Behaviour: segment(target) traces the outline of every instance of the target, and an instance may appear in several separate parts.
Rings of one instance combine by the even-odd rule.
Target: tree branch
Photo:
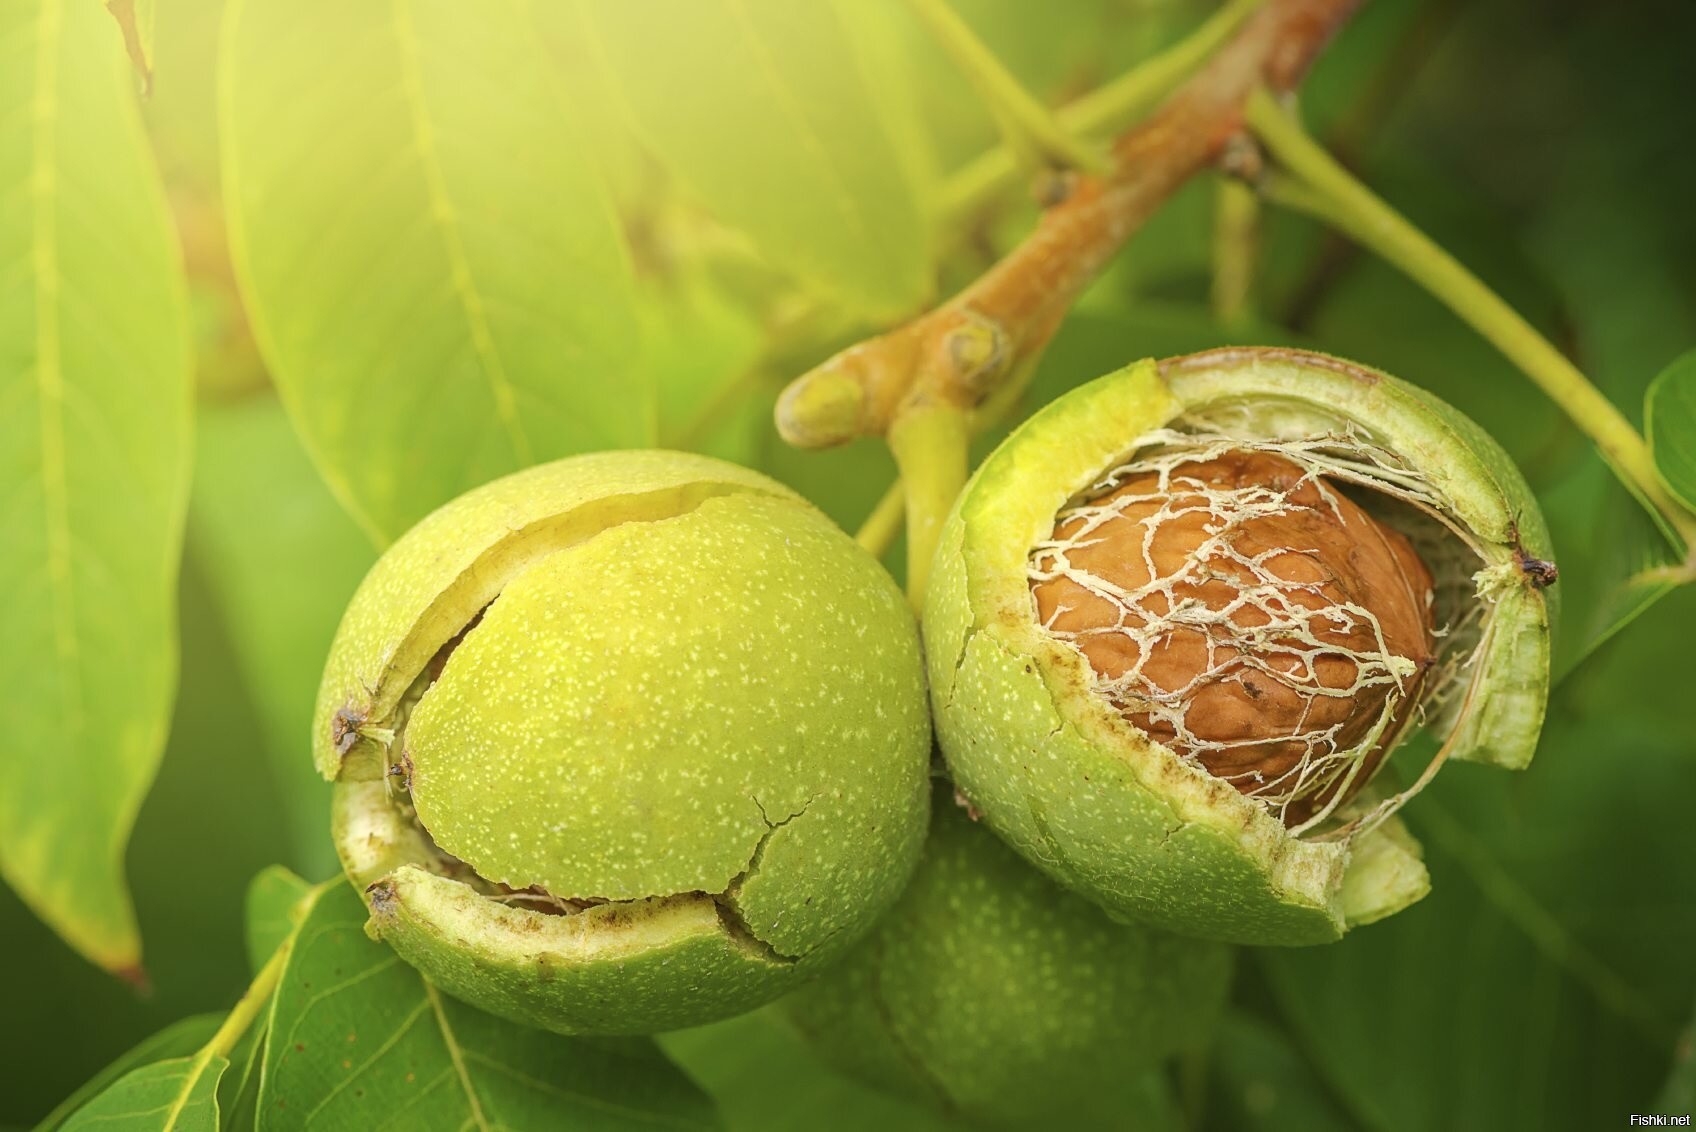
[[[1043,349],[1075,299],[1132,234],[1188,179],[1211,165],[1242,128],[1244,101],[1257,86],[1290,90],[1360,0],[1272,0],[1152,116],[1118,137],[1106,175],[1073,174],[1056,180],[1046,212],[1029,237],[971,285],[942,306],[901,327],[848,348],[791,383],[778,403],[777,424],[786,440],[801,447],[825,447],[867,434],[885,435],[898,418],[916,409],[949,407],[964,412],[978,406]]]

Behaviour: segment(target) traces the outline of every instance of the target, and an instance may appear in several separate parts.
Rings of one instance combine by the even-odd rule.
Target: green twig
[[[968,463],[969,413],[956,406],[934,403],[914,406],[903,412],[891,425],[887,439],[905,487],[907,526],[907,592],[915,608],[922,608],[930,565],[943,523],[966,480]]]
[[[1184,40],[1151,57],[1123,75],[1058,110],[1055,117],[1066,136],[1090,138],[1114,134],[1151,109],[1220,48],[1265,0],[1230,0]],[[1005,146],[983,154],[949,178],[942,190],[941,210],[945,218],[953,222],[980,209],[1014,182],[1021,168],[1013,151]]]
[[[1566,358],[1517,313],[1454,258],[1358,181],[1320,146],[1263,89],[1249,99],[1246,122],[1287,176],[1266,178],[1262,188],[1269,199],[1332,225],[1403,271],[1475,329],[1523,371],[1591,439],[1622,481],[1642,502],[1683,551],[1696,546],[1696,517],[1672,498],[1661,483],[1646,442],[1620,411]]]
[[[881,557],[888,549],[900,529],[906,506],[904,481],[898,476],[862,524],[855,537],[857,542],[877,557]],[[982,405],[968,413],[968,438],[976,437],[998,424],[1013,407],[1028,387],[1040,361],[1040,349],[1016,366],[1006,382]]]
[[[855,535],[856,541],[875,557],[881,558],[888,550],[900,530],[905,513],[905,488],[902,480],[898,477],[886,491]]]
[[[909,6],[969,79],[995,120],[1010,151],[1034,173],[1050,168],[1073,168],[1099,173],[1107,167],[1103,156],[1073,137],[1003,64],[945,0],[908,0]]]
[[[1251,300],[1259,249],[1260,199],[1254,189],[1235,177],[1226,177],[1219,180],[1216,191],[1212,248],[1212,277],[1210,297],[1214,319],[1220,326],[1231,327],[1244,321],[1251,313]]]

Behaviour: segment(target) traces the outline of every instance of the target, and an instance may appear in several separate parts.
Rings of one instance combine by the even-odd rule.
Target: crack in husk
[[[763,938],[747,920],[737,896],[750,880],[757,876],[767,847],[776,833],[804,815],[821,795],[814,794],[797,810],[773,821],[757,797],[750,796],[765,826],[743,866],[722,891],[692,890],[617,899],[594,896],[561,896],[535,885],[520,889],[486,879],[466,862],[443,850],[417,816],[416,811],[404,797],[387,799],[420,834],[430,858],[412,863],[442,877],[469,886],[486,900],[544,915],[568,917],[596,908],[638,906],[654,900],[675,897],[695,897],[710,901],[726,937],[737,946],[775,964],[797,964],[837,933],[831,931],[812,948],[799,954],[786,954]],[[367,886],[366,893],[374,914],[391,913],[399,898],[389,877]]]
[[[770,494],[752,485],[704,480],[659,491],[601,497],[516,528],[487,546],[423,609],[390,650],[381,672],[371,680],[360,680],[363,702],[353,695],[333,713],[329,722],[331,746],[342,762],[335,777],[376,777],[358,748],[369,743],[382,752],[382,771],[391,768],[407,715],[440,674],[440,666],[459,639],[471,631],[504,589],[539,560],[585,544],[608,532],[628,525],[661,522],[691,514],[712,499],[739,494]],[[441,624],[453,610],[479,598],[475,611],[458,623]]]

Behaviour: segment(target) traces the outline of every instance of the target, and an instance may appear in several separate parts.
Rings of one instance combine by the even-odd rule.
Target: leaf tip
[[[138,997],[147,998],[152,996],[154,988],[149,975],[143,966],[138,962],[124,964],[111,968],[111,973],[134,989]]]

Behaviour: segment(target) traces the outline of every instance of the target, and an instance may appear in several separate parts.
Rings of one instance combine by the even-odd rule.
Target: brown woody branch
[[[1117,138],[1106,174],[1058,173],[1044,189],[1046,209],[1033,233],[971,285],[944,304],[908,324],[848,348],[792,382],[777,405],[777,425],[789,443],[821,448],[862,435],[884,435],[902,415],[923,407],[977,408],[1040,353],[1077,297],[1137,229],[1188,179],[1212,166],[1242,129],[1243,104],[1261,84],[1279,92],[1291,90],[1360,0],[1272,0],[1244,24],[1233,39],[1147,119]]]

